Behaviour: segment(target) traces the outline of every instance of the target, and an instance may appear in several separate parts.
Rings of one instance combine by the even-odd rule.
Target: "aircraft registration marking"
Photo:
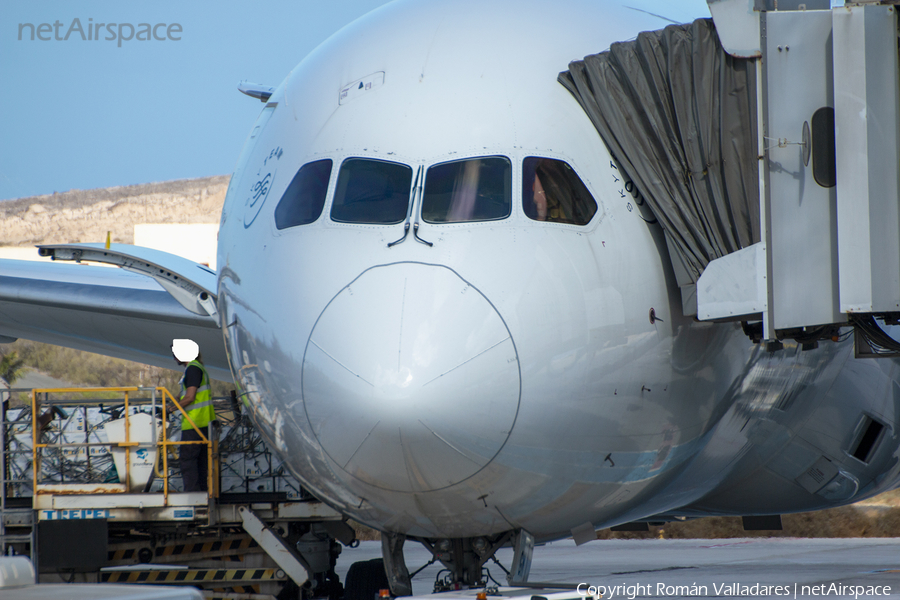
[[[631,198],[626,202],[626,207],[629,212],[633,212],[634,208],[632,201],[639,207],[644,205],[645,201],[640,191],[632,180],[625,178],[625,174],[621,172],[616,164],[611,160],[609,164],[614,182],[623,184],[617,190],[621,199],[626,199]],[[639,210],[640,217],[647,222],[652,224],[658,222],[655,218],[651,220],[641,215]]]
[[[622,184],[618,191],[620,198],[624,199],[630,196],[639,207],[645,203],[640,192],[632,180],[626,179]],[[615,184],[623,181],[621,174],[616,164],[611,160],[609,164],[612,171],[612,176]],[[626,206],[629,212],[632,212],[634,207],[629,200]]]

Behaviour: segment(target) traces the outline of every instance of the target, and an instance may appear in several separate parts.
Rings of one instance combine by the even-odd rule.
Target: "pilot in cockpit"
[[[536,157],[527,157],[523,164],[523,209],[528,218],[538,221],[584,225],[591,219],[598,206],[584,184],[567,163],[555,159]]]
[[[565,211],[561,205],[559,185],[553,175],[554,161],[538,158],[525,160],[525,177],[532,180],[530,188],[526,185],[524,190],[523,207],[527,216],[532,219],[539,221],[562,222],[567,222]]]
[[[545,221],[547,217],[547,202],[546,193],[541,182],[539,175],[535,172],[534,181],[532,188],[533,194],[532,201],[534,208],[535,215],[534,218],[540,221]]]

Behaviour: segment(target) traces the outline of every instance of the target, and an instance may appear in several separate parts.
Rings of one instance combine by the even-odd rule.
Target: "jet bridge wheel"
[[[389,589],[389,585],[383,559],[374,559],[366,561],[360,561],[352,564],[347,573],[344,585],[344,600],[371,600],[377,596],[380,590]]]

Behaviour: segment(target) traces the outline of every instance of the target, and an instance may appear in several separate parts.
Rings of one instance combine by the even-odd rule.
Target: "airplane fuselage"
[[[795,344],[773,354],[748,339],[738,323],[706,324],[684,316],[661,231],[576,102],[555,78],[569,61],[606,48],[610,42],[658,25],[649,17],[629,15],[619,6],[580,5],[577,20],[535,2],[407,2],[389,4],[339,32],[298,65],[268,100],[241,155],[226,198],[219,238],[219,306],[232,370],[259,427],[310,492],[352,517],[380,529],[424,537],[471,537],[522,528],[543,539],[567,535],[580,525],[606,526],[657,515],[769,514],[834,506],[888,489],[896,483],[898,371],[893,361],[854,360],[852,338],[805,351]],[[595,206],[563,218],[536,204],[545,172],[533,167],[538,159],[583,182]],[[853,456],[860,429],[874,419],[885,427],[865,461]],[[809,470],[823,459],[841,473],[828,472],[828,491],[807,483]],[[305,204],[295,211],[286,199],[299,190]]]

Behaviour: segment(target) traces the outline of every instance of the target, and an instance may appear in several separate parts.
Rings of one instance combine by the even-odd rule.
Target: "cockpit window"
[[[311,223],[318,219],[324,206],[332,167],[332,160],[326,159],[309,163],[301,167],[287,188],[275,210],[275,218],[276,228],[280,230],[292,227]]]
[[[351,158],[344,161],[340,170],[330,217],[335,221],[348,223],[395,224],[404,221],[407,215],[411,188],[412,168],[404,164],[361,158]]]
[[[539,221],[584,225],[588,223],[597,211],[597,203],[581,179],[567,163],[559,160],[537,157],[527,157],[523,164],[523,188],[522,195],[524,212],[531,219]]]
[[[506,157],[486,157],[438,164],[429,168],[426,175],[422,209],[422,220],[431,223],[452,223],[497,220],[509,217],[511,210],[511,163]]]

